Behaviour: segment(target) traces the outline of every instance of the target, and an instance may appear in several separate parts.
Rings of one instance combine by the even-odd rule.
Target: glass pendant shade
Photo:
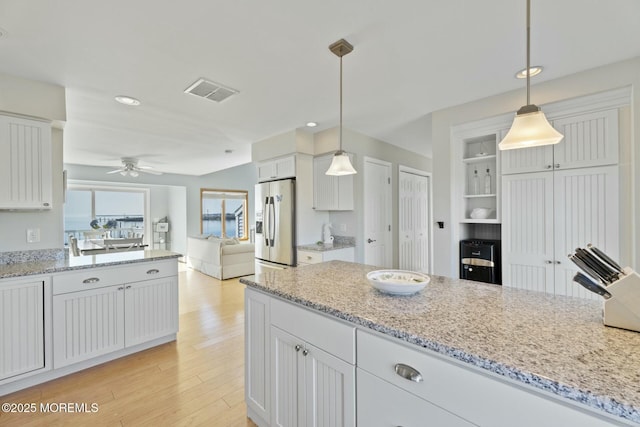
[[[524,112],[518,111],[511,128],[498,146],[500,150],[516,149],[546,145],[557,144],[563,139],[563,135],[551,126],[547,120],[543,112],[536,106],[534,111],[528,112]]]
[[[339,176],[355,174],[358,172],[353,168],[350,159],[347,153],[343,151],[339,151],[335,153],[329,168],[325,173],[326,175],[335,176]]]

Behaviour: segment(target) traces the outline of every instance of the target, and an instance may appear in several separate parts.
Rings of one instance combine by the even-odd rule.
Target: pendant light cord
[[[342,61],[342,56],[340,56],[340,120],[339,127],[340,125],[339,146],[339,150],[341,153],[342,149],[342,131],[343,110],[342,112],[343,104],[343,85],[342,78],[343,80]]]
[[[527,54],[526,61],[526,74],[527,94],[526,105],[530,105],[530,0],[527,0],[526,5],[527,8],[526,13],[526,56]]]

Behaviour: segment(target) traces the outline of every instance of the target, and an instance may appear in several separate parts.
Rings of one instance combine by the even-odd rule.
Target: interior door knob
[[[373,240],[369,238],[367,239],[367,243],[371,243],[376,241],[377,240]]]

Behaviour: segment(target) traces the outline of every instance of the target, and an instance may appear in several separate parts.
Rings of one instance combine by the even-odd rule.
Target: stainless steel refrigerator
[[[269,263],[275,263],[281,265],[296,266],[295,206],[295,179],[286,179],[261,183],[255,186],[255,251],[256,259]]]

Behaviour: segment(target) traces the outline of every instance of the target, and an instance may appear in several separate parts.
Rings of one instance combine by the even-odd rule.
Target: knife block
[[[607,291],[611,293],[612,297],[604,301],[603,321],[605,325],[640,332],[640,276],[630,268],[626,267],[623,271],[625,274],[622,278],[606,287]]]

